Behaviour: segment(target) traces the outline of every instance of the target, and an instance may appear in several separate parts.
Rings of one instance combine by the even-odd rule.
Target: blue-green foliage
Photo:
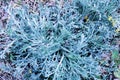
[[[14,41],[13,45],[10,47],[10,51],[9,54],[11,55],[10,60],[14,66],[12,67],[11,71],[14,70],[14,76],[23,77],[26,80],[80,80],[95,80],[104,79],[106,80],[108,76],[113,70],[108,70],[108,72],[106,75],[102,75],[101,68],[105,68],[101,62],[100,64],[101,57],[100,55],[104,52],[110,52],[113,48],[110,43],[111,39],[113,39],[115,35],[115,27],[113,27],[112,23],[108,20],[108,16],[111,16],[117,8],[118,2],[117,0],[112,0],[110,3],[105,0],[106,2],[104,2],[97,0],[76,0],[70,4],[69,2],[65,2],[63,8],[59,6],[59,4],[54,5],[56,6],[50,6],[39,4],[38,13],[34,12],[30,12],[28,6],[26,5],[16,8],[14,8],[10,6],[7,11],[10,13],[10,18],[7,24],[7,28],[6,32]],[[85,21],[85,16],[89,17]]]

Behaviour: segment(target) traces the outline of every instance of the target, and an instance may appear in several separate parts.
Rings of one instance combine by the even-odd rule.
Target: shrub
[[[116,27],[113,27],[113,20],[110,20],[109,17],[110,15],[112,18],[112,15],[115,11],[119,2],[116,0],[112,0],[109,2],[107,2],[108,0],[105,0],[106,2],[104,2],[97,0],[91,0],[93,1],[85,0],[87,1],[81,0],[77,0],[71,3],[67,2],[65,2],[62,8],[59,4],[58,4],[51,6],[39,4],[37,12],[31,12],[28,5],[22,5],[18,7],[14,8],[14,6],[10,5],[9,6],[7,10],[10,15],[10,17],[7,24],[7,28],[6,32],[9,36],[9,37],[13,39],[13,43],[10,47],[9,55],[6,56],[6,58],[9,58],[11,63],[11,69],[9,70],[13,71],[13,75],[26,80],[45,80],[84,80],[82,79],[89,80],[110,79],[109,75],[110,76],[114,70],[115,69],[113,65],[114,65],[113,60],[109,63],[109,59],[106,61],[101,61],[103,60],[101,56],[104,53],[110,53],[114,48],[115,47],[111,45],[111,41],[117,34],[115,33]],[[105,73],[100,70],[105,70]],[[110,65],[107,65],[109,67],[106,67],[106,64]]]

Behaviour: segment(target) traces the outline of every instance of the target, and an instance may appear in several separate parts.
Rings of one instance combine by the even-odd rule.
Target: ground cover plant
[[[120,55],[119,51],[120,37],[120,15],[119,11],[120,7],[120,1],[118,0],[64,0],[55,0],[57,1],[49,0],[40,0],[42,1],[34,0],[18,0],[12,1],[8,0],[3,1],[5,5],[1,9],[1,16],[0,21],[2,25],[0,27],[1,28],[0,33],[0,67],[1,73],[6,73],[12,76],[12,77],[8,79],[23,80],[109,80],[120,79]],[[3,80],[4,76],[0,74],[0,79]],[[6,15],[2,13],[6,13]]]

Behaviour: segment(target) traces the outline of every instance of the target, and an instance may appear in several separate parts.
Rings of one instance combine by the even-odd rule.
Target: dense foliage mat
[[[6,72],[11,73],[19,79],[26,80],[113,80],[114,76],[120,78],[120,70],[117,69],[120,63],[120,58],[119,54],[118,47],[115,46],[120,37],[119,26],[120,16],[115,17],[117,13],[116,11],[119,7],[120,2],[117,0],[76,0],[69,2],[69,0],[61,4],[60,1],[56,1],[55,4],[50,3],[42,4],[44,3],[39,3],[35,0],[37,2],[34,2],[35,6],[34,8],[31,8],[30,4],[21,4],[21,2],[17,3],[10,3],[5,9],[6,12],[10,14],[7,22],[5,31],[1,31],[0,37],[0,61],[3,62],[10,62],[5,64],[1,62],[0,69]],[[7,35],[4,37],[1,36],[2,34]],[[8,43],[2,44],[3,41]]]

